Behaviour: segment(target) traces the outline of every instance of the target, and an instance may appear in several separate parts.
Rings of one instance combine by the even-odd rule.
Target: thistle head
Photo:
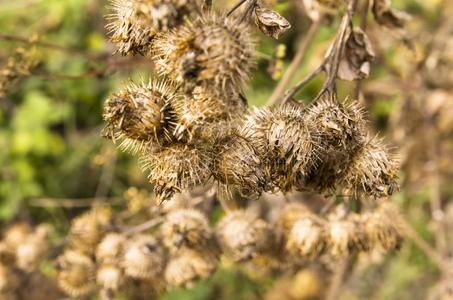
[[[217,259],[208,253],[206,253],[186,248],[177,253],[175,256],[170,259],[165,270],[165,279],[170,287],[182,287],[187,288],[193,286],[194,282],[198,280],[207,278],[214,272],[217,267],[218,262]]]
[[[69,240],[71,245],[80,252],[90,255],[94,253],[97,246],[105,234],[110,221],[110,212],[103,209],[93,209],[73,219],[69,234]]]
[[[268,176],[266,171],[266,167],[262,158],[259,154],[257,150],[249,140],[236,133],[217,140],[214,146],[214,153],[216,153],[214,164],[214,177],[219,182],[221,189],[230,194],[237,192],[242,196],[249,197],[258,197],[263,191],[267,189],[268,181]]]
[[[166,147],[163,147],[157,151],[146,153],[142,156],[142,168],[149,173],[149,180],[154,186],[154,190],[156,198],[159,203],[170,199],[173,195],[197,186],[202,185],[207,183],[211,175],[212,161],[212,153],[202,145],[173,144]]]
[[[199,0],[169,0],[165,1],[147,0],[112,0],[112,13],[106,17],[110,22],[107,26],[110,36],[110,40],[118,45],[118,52],[124,55],[146,55],[149,51],[154,37],[158,32],[167,31],[182,24],[185,16],[192,16],[197,14],[201,3]]]
[[[284,105],[273,109],[265,108],[256,109],[251,114],[247,116],[241,130],[242,133],[256,143],[270,170],[273,184],[285,192],[291,190],[294,186],[296,180],[307,173],[309,169],[317,161],[317,148],[319,145],[317,138],[317,133],[306,120],[303,109],[294,105]]]
[[[87,296],[95,290],[95,280],[96,268],[95,264],[90,257],[77,251],[67,250],[62,255],[57,258],[56,266],[57,272],[57,282],[60,288],[67,294],[72,297],[78,297]]]
[[[160,228],[160,232],[165,246],[172,252],[176,252],[182,248],[206,248],[210,247],[210,241],[212,243],[213,233],[209,225],[209,222],[206,216],[200,211],[193,209],[178,209],[167,214],[164,222]]]
[[[105,103],[103,117],[107,124],[104,130],[105,135],[115,141],[118,139],[122,141],[121,147],[126,150],[130,149],[134,152],[144,149],[146,145],[155,144],[162,144],[173,139],[172,134],[174,122],[174,114],[170,106],[170,101],[176,96],[173,88],[165,82],[158,82],[150,81],[147,83],[136,84],[132,82],[124,90],[112,95]]]
[[[270,250],[272,245],[273,233],[271,227],[267,222],[248,212],[240,210],[230,213],[221,220],[218,225],[216,230],[219,243],[224,252],[232,257],[236,261],[247,261],[252,259],[257,255],[265,253]]]
[[[297,257],[301,257],[305,259],[315,259],[324,251],[326,244],[325,232],[324,225],[317,219],[313,216],[308,215],[301,218],[296,221],[289,232],[287,233],[286,250]]]
[[[138,234],[129,239],[125,244],[122,262],[122,266],[124,269],[126,275],[132,278],[139,279],[154,279],[161,275],[164,269],[166,261],[164,254],[164,250],[156,239],[149,235],[142,234]]]
[[[240,89],[241,85],[247,80],[252,66],[252,60],[254,45],[249,29],[245,22],[239,22],[234,18],[221,16],[215,13],[208,13],[170,32],[159,34],[153,44],[153,56],[157,69],[161,75],[167,76],[174,82],[190,87],[201,85],[216,90],[228,91]]]

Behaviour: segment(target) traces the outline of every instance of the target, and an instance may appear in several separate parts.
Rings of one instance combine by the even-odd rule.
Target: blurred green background
[[[131,186],[151,189],[133,158],[116,150],[110,141],[101,138],[100,133],[103,124],[101,114],[104,100],[129,79],[152,76],[153,70],[152,64],[144,58],[128,58],[113,54],[116,48],[108,42],[104,17],[108,13],[106,1],[86,0],[0,0],[0,224],[5,225],[16,220],[29,220],[34,223],[52,222],[62,236],[68,228],[70,219],[97,198],[109,199],[112,205],[121,205],[122,194]],[[409,239],[400,252],[394,253],[361,271],[359,280],[353,281],[343,294],[341,299],[426,299],[430,287],[439,280],[440,272],[428,257]],[[364,83],[373,100],[366,102],[372,125],[384,135],[388,133],[393,116],[407,92],[397,86],[374,94],[373,89],[380,90],[379,83],[395,77],[406,81],[412,69],[400,58],[409,55],[399,37],[385,41],[379,52],[380,57],[373,67],[371,78]],[[294,9],[295,4],[288,0],[279,2],[275,8],[292,22],[293,28],[277,42],[258,33],[260,41],[258,67],[251,84],[245,91],[251,105],[263,105],[277,83],[268,71],[278,43],[287,44],[287,55],[284,61],[285,66],[290,62],[299,38],[306,32],[309,20]],[[262,299],[265,291],[273,285],[273,277],[254,277],[240,268],[221,269],[213,278],[198,284],[191,290],[170,292],[162,299]],[[403,190],[394,198],[420,236],[429,243],[434,241],[429,204],[432,186],[423,186],[415,192],[403,184]],[[393,6],[409,12],[414,19],[408,30],[409,36],[415,39],[422,37],[421,30],[428,32],[437,27],[442,9],[442,1],[393,0]],[[296,82],[318,64],[335,32],[339,20],[333,20],[331,26],[325,26],[318,34],[293,82]],[[316,94],[322,84],[322,77],[309,84],[297,97],[307,102]],[[351,94],[352,84],[342,83],[340,87],[343,95]],[[402,172],[403,183],[408,175]],[[448,188],[445,195],[452,195]]]

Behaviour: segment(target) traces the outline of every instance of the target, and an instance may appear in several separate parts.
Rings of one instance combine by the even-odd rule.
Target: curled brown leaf
[[[350,29],[347,39],[343,56],[340,65],[338,75],[340,79],[352,81],[365,78],[369,76],[371,63],[374,60],[375,54],[370,41],[366,34],[359,28]]]
[[[258,7],[256,7],[254,11],[255,18],[255,22],[259,29],[265,34],[276,39],[282,34],[292,27],[291,25],[286,19],[276,12],[270,9]]]

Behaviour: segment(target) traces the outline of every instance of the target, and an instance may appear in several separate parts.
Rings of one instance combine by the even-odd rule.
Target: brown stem
[[[336,92],[336,81],[339,68],[346,38],[346,34],[350,24],[352,15],[348,14],[344,16],[341,25],[337,38],[332,46],[328,55],[328,60],[326,66],[328,66],[327,71],[327,78],[321,90],[316,99],[320,98],[326,91]]]
[[[366,32],[367,24],[368,11],[369,9],[370,0],[365,0],[363,7],[361,16],[361,20],[360,27],[362,28],[363,32]],[[354,90],[354,99],[359,99],[362,80],[358,79],[356,82]]]
[[[291,100],[294,95],[307,84],[311,81],[318,75],[322,72],[325,66],[325,59],[324,62],[316,69],[309,74],[302,80],[293,87],[286,91],[285,95],[281,101],[282,104],[284,104]]]
[[[97,203],[101,202],[106,204],[104,205],[113,205],[120,204],[123,202],[122,198],[112,197],[114,198],[77,198],[79,199],[73,198],[39,198],[30,200],[29,205],[33,207],[52,208],[62,207],[63,208],[75,208],[90,207]]]
[[[226,198],[227,197],[217,195],[217,199],[219,202],[223,210],[227,213],[229,213],[234,211],[238,209],[238,208],[235,202],[231,200]]]
[[[341,290],[341,286],[342,288],[344,282],[347,278],[349,273],[351,270],[352,266],[355,261],[355,257],[347,257],[338,267],[335,273],[334,274],[326,295],[326,300],[333,300],[338,299],[340,298]]]
[[[321,90],[315,99],[315,101],[327,92],[332,94],[336,94],[336,82],[340,65],[341,59],[344,52],[345,45],[347,40],[347,36],[348,30],[351,30],[352,26],[352,19],[356,9],[358,0],[350,0],[348,6],[348,10],[345,16],[343,17],[341,25],[335,41],[330,49],[328,56],[327,73],[327,78]]]
[[[249,0],[241,0],[226,14],[227,18],[229,16],[241,6]]]
[[[0,33],[0,40],[11,41],[17,42],[30,45],[34,45],[55,50],[64,52],[80,56],[86,57],[91,59],[96,60],[106,55],[106,53],[99,54],[95,54],[83,52],[77,49],[72,48],[51,43],[39,41],[35,39],[31,38],[27,38],[10,34]]]
[[[95,198],[101,198],[106,196],[109,191],[114,179],[116,163],[117,163],[117,152],[114,151],[108,162],[104,165],[96,190],[95,194]]]
[[[444,271],[447,267],[444,261],[437,251],[419,235],[405,219],[401,218],[402,225],[405,235],[414,242],[417,247],[425,253],[425,254],[440,270]]]
[[[123,232],[123,234],[131,236],[129,235],[131,235],[145,231],[154,227],[162,223],[163,222],[163,218],[161,217],[157,217],[139,225],[126,229]]]
[[[310,45],[319,29],[322,22],[322,18],[318,19],[320,20],[315,21],[311,24],[306,36],[300,41],[297,54],[294,57],[283,77],[280,81],[277,86],[274,90],[266,105],[271,106],[279,103],[286,98],[282,97],[287,87],[297,71],[304,57],[309,46]]]
[[[447,255],[448,251],[445,228],[444,225],[445,213],[442,208],[441,189],[441,177],[439,173],[438,159],[439,155],[438,142],[439,138],[434,124],[427,120],[427,126],[429,129],[429,136],[431,139],[429,150],[430,161],[432,169],[431,182],[430,205],[432,218],[434,225],[434,233],[436,248],[438,252],[442,256]]]

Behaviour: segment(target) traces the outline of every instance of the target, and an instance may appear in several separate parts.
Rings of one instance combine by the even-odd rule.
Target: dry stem
[[[348,257],[342,262],[341,262],[336,271],[329,286],[326,297],[326,300],[333,300],[338,299],[341,293],[340,292],[342,285],[348,274],[351,270],[351,268],[356,258],[352,257]]]
[[[422,250],[425,254],[440,270],[444,271],[447,267],[443,259],[436,250],[421,237],[404,218],[401,218],[402,225],[406,236],[414,242],[416,246]]]
[[[316,35],[319,29],[322,22],[322,18],[319,19],[311,24],[306,36],[300,41],[297,54],[294,57],[283,77],[277,85],[267,103],[268,106],[275,105],[285,100],[282,96],[285,90],[294,76],[302,61],[306,54],[306,51]]]
[[[124,230],[123,233],[124,235],[128,236],[145,231],[154,227],[162,223],[163,222],[163,218],[161,217],[156,217],[146,222],[141,224]]]
[[[370,0],[365,0],[362,10],[361,18],[361,22],[360,26],[364,33],[365,32],[366,32],[367,25],[368,13],[370,2]],[[356,99],[358,100],[360,96],[360,92],[362,80],[360,79],[356,81],[354,92],[354,99]]]

